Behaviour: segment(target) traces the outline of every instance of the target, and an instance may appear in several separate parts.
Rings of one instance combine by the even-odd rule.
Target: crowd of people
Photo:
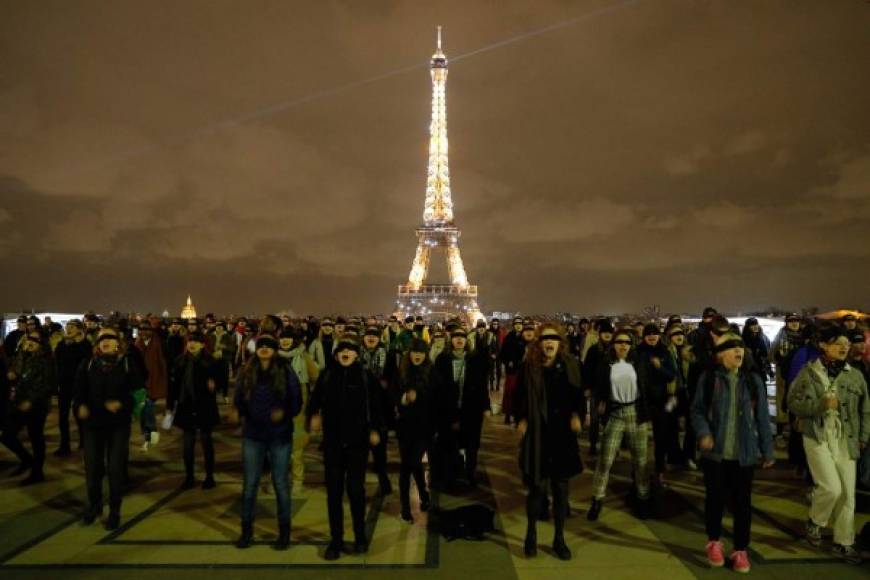
[[[806,540],[818,548],[824,527],[833,528],[833,553],[850,563],[861,563],[854,518],[858,462],[870,441],[870,405],[865,331],[854,316],[824,325],[790,314],[782,331],[770,341],[756,319],[747,319],[742,329],[709,307],[693,329],[677,315],[664,320],[616,321],[607,318],[555,321],[515,317],[505,329],[500,320],[468,322],[458,319],[428,323],[420,317],[292,319],[288,317],[169,319],[154,316],[103,320],[91,313],[64,326],[22,315],[0,350],[0,440],[20,461],[12,476],[22,476],[21,485],[39,485],[45,478],[45,424],[56,396],[60,442],[53,454],[61,458],[74,454],[70,415],[77,426],[77,445],[83,450],[88,498],[81,523],[91,525],[104,514],[103,482],[109,480],[107,530],[119,528],[134,422],[138,422],[141,452],[160,444],[160,430],[181,429],[185,490],[196,487],[196,445],[202,450],[203,491],[216,487],[213,433],[224,415],[231,424],[241,423],[242,507],[238,549],[251,546],[260,478],[268,470],[275,491],[279,531],[274,548],[287,549],[290,541],[291,493],[304,489],[304,450],[316,433],[324,467],[330,536],[324,557],[333,561],[346,551],[366,552],[364,479],[370,455],[380,494],[392,494],[387,452],[391,436],[398,446],[400,518],[412,523],[411,482],[416,486],[419,512],[432,507],[432,488],[451,492],[478,485],[478,457],[485,420],[495,408],[520,437],[518,467],[527,490],[524,553],[537,556],[537,520],[553,516],[553,551],[561,560],[573,557],[563,535],[569,508],[569,480],[585,469],[579,439],[587,437],[594,470],[587,520],[602,518],[610,473],[621,447],[628,447],[632,470],[632,509],[638,518],[654,517],[671,469],[704,470],[706,554],[711,567],[726,564],[721,525],[726,504],[734,506],[733,548],[728,558],[735,572],[748,572],[754,470],[773,466],[776,447],[787,448],[788,460],[810,487]],[[349,502],[354,542],[344,544],[344,494]],[[767,381],[776,381],[775,414],[769,413]],[[25,430],[30,450],[21,442]]]

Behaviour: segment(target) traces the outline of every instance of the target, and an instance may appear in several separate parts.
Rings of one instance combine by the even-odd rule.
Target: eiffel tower
[[[455,226],[448,163],[448,147],[446,113],[446,85],[448,61],[442,50],[441,29],[439,25],[437,36],[437,48],[432,57],[430,68],[433,89],[427,183],[422,225],[416,231],[418,245],[407,283],[399,285],[396,304],[398,316],[420,315],[429,320],[447,317],[461,317],[472,323],[482,317],[477,303],[478,291],[477,286],[469,284],[459,248],[460,230]],[[427,284],[430,258],[435,248],[446,250],[449,284]]]

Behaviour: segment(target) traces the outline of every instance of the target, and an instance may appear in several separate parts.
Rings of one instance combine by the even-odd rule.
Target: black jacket
[[[432,381],[432,364],[427,361],[418,366],[411,365],[409,360],[400,367],[400,387],[397,391],[397,398],[395,404],[398,411],[397,432],[400,442],[411,441],[430,440],[434,433],[435,413],[435,406],[434,391]],[[413,389],[416,393],[416,398],[414,402],[406,405],[402,404],[401,399],[406,392]]]
[[[645,374],[646,364],[636,364],[633,355],[636,353],[631,353],[627,362],[631,363],[637,374],[638,398],[636,402],[637,423],[643,423],[651,420],[650,405],[650,396],[648,384],[648,379]],[[612,400],[612,387],[610,382],[611,362],[605,358],[597,367],[594,388],[597,401],[604,401],[606,406],[604,415],[605,419],[614,408]]]
[[[482,421],[484,412],[491,410],[489,397],[487,372],[488,366],[487,355],[479,351],[466,354],[466,367],[464,385],[462,391],[462,403],[459,407],[460,388],[453,378],[453,354],[449,351],[444,351],[436,359],[433,370],[433,383],[438,431],[445,431],[451,429],[452,424],[458,421]]]
[[[76,393],[75,400],[75,410],[82,404],[87,405],[90,415],[84,424],[95,428],[129,426],[133,408],[133,391],[144,388],[145,384],[143,374],[130,362],[127,355],[116,357],[95,357],[78,368],[75,384]],[[118,400],[122,405],[118,413],[111,413],[103,406],[109,400]]]
[[[668,398],[667,388],[669,383],[674,380],[677,371],[673,360],[665,345],[660,342],[653,347],[641,342],[638,346],[635,354],[637,365],[643,365],[643,374],[647,380],[650,410],[654,412],[663,412]],[[650,360],[657,356],[661,361],[661,366],[657,369]]]
[[[578,435],[570,429],[572,414],[580,418],[583,414],[584,400],[578,361],[571,354],[564,358],[561,354],[552,367],[533,367],[527,364],[521,365],[518,377],[514,411],[518,422],[525,420],[528,427],[520,446],[519,462],[524,481],[528,484],[539,485],[542,480],[550,478],[563,479],[580,473],[583,468],[579,452]]]
[[[86,338],[79,342],[62,340],[57,346],[55,350],[55,358],[57,369],[58,384],[62,387],[73,387],[79,366],[85,361],[89,360],[93,355],[93,346]]]
[[[526,342],[522,337],[522,333],[511,330],[505,337],[499,354],[501,362],[503,363],[508,374],[515,374],[525,354]]]
[[[378,379],[367,372],[358,361],[346,368],[337,363],[334,367],[328,367],[321,373],[308,401],[306,413],[308,419],[319,412],[322,417],[323,440],[325,448],[334,450],[344,448],[363,450],[368,449],[370,430],[381,430],[384,425],[382,395],[383,390]]]
[[[178,358],[172,366],[170,372],[167,401],[167,409],[175,409],[173,424],[181,429],[211,429],[220,422],[216,394],[208,389],[208,381],[217,379],[216,366],[211,357],[203,349],[197,357],[185,354]],[[189,378],[191,384],[185,384]],[[188,376],[188,366],[190,371]]]

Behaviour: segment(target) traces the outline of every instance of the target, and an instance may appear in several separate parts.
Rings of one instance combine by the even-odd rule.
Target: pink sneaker
[[[729,557],[732,561],[733,570],[736,572],[745,574],[750,572],[751,567],[747,551],[743,550],[739,551],[734,550]]]
[[[722,567],[724,564],[724,555],[722,542],[718,541],[708,541],[706,548],[707,556],[709,564],[713,567]]]

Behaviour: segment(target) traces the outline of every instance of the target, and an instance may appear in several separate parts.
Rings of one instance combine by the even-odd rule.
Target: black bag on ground
[[[494,531],[494,511],[485,506],[476,504],[472,504],[449,510],[438,512],[438,529],[447,541],[458,539],[481,541],[485,538],[486,533]]]

